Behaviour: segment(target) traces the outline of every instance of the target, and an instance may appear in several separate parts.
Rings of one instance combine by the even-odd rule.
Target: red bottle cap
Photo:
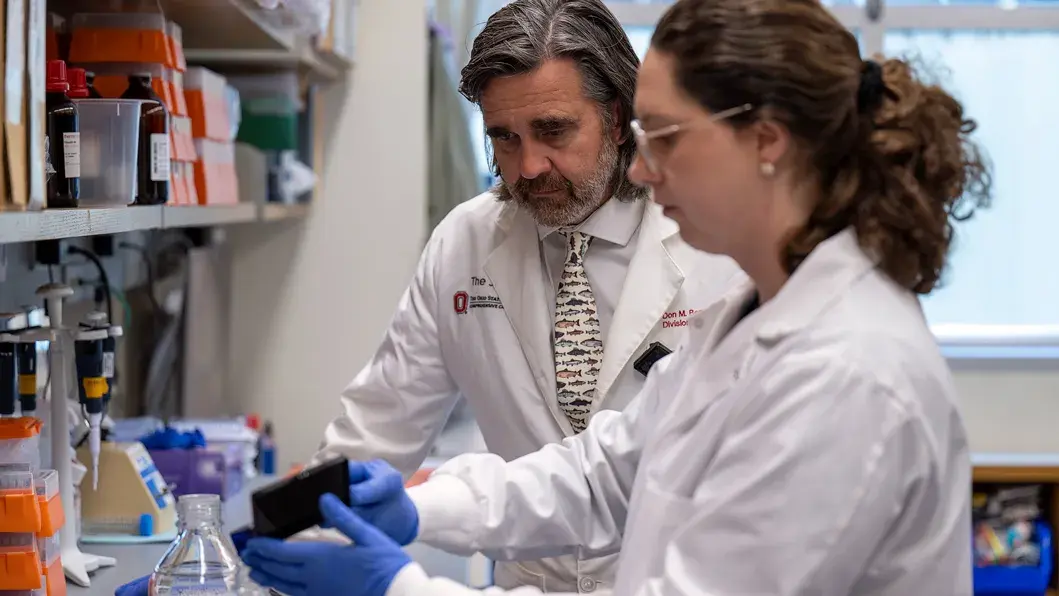
[[[255,414],[251,414],[246,416],[246,423],[247,427],[251,429],[256,431],[260,429],[260,417]]]
[[[69,86],[68,96],[71,98],[88,98],[90,94],[88,89],[86,71],[80,68],[72,68],[68,70]]]
[[[66,63],[61,60],[50,60],[47,64],[46,92],[65,92],[69,90],[67,75]]]

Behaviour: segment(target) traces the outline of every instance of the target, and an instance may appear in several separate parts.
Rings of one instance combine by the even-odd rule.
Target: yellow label
[[[37,377],[34,373],[29,375],[19,375],[18,380],[18,388],[19,394],[24,395],[35,394],[37,390]]]
[[[103,377],[89,377],[84,379],[83,380],[83,385],[87,399],[101,399],[108,389],[108,385],[107,380]]]

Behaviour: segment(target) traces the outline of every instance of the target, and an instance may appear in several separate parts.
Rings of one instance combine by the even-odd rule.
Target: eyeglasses
[[[716,122],[730,118],[753,109],[750,103],[724,110],[711,115],[707,119],[671,125],[649,131],[644,130],[639,120],[632,120],[631,127],[636,142],[638,152],[643,160],[649,172],[653,174],[658,174],[658,165],[657,158],[650,146],[651,140],[667,137],[698,124],[706,122]]]

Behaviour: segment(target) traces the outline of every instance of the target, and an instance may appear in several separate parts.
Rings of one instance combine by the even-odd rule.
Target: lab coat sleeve
[[[382,458],[402,472],[406,480],[421,465],[458,399],[458,388],[448,372],[440,347],[438,329],[437,266],[442,257],[443,225],[436,230],[425,248],[412,281],[400,300],[384,339],[372,358],[346,388],[341,397],[343,413],[327,427],[323,444],[314,458],[314,463],[338,455],[357,460]]]
[[[507,463],[494,454],[465,454],[443,465],[426,483],[408,490],[420,514],[420,541],[460,555],[479,551],[496,560],[524,560],[575,553],[590,558],[619,551],[632,488],[645,437],[644,423],[657,402],[657,381],[668,364],[668,358],[658,363],[641,393],[623,412],[602,411],[594,416],[585,432]]]
[[[768,594],[776,596],[840,595],[854,593],[854,584],[869,567],[875,550],[893,526],[912,487],[925,476],[929,441],[919,422],[909,415],[909,405],[875,380],[870,371],[860,372],[832,354],[792,357],[776,366],[777,372],[761,380],[762,387],[731,420],[730,434],[709,464],[691,498],[667,494],[666,487],[647,485],[651,500],[670,509],[685,507],[688,522],[664,545],[663,576],[649,579],[637,596],[726,596],[736,594]],[[647,551],[632,556],[654,556]]]
[[[544,593],[539,589],[534,587],[522,587],[511,590],[506,590],[494,587],[481,590],[469,588],[445,578],[430,578],[419,565],[413,563],[402,569],[394,579],[387,591],[385,596],[498,596],[502,595],[515,596],[536,596]],[[548,596],[576,596],[572,593],[556,593],[550,592]],[[597,592],[598,596],[610,596],[611,592],[608,590]]]

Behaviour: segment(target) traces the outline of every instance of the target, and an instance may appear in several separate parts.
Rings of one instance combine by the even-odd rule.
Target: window
[[[1059,162],[1059,137],[1041,132],[1059,101],[1059,77],[1041,75],[1056,72],[1050,58],[1059,52],[1059,32],[951,31],[898,30],[886,32],[883,49],[886,55],[912,55],[961,100],[968,114],[979,122],[977,137],[994,165],[994,206],[959,226],[956,246],[944,287],[924,300],[928,321],[956,335],[971,335],[973,326],[983,326],[982,334],[996,334],[1003,326],[1059,326],[1059,275],[1050,274],[1055,255],[1059,253],[1059,236],[1053,229],[1059,219],[1059,201],[1055,197],[1052,167]]]

